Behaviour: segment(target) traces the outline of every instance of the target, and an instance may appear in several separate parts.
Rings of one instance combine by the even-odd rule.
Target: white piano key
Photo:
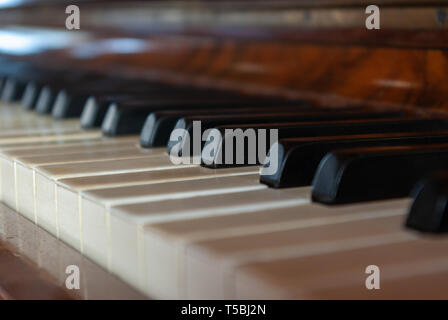
[[[159,154],[164,152],[163,148],[157,149],[150,149],[143,151],[149,155],[145,157],[131,157],[127,159],[94,161],[74,163],[67,163],[55,165],[37,166],[33,170],[17,166],[22,169],[17,171],[17,176],[23,177],[29,181],[35,181],[34,208],[36,222],[50,232],[58,235],[58,224],[56,210],[57,206],[57,185],[56,183],[59,179],[120,173],[143,171],[176,169],[183,167],[197,166],[195,165],[184,165],[180,166],[172,164],[168,156]],[[29,194],[33,189],[26,191]]]
[[[0,133],[0,137],[15,136],[28,136],[32,134],[59,134],[73,132],[80,132],[79,122],[51,122],[50,121],[35,123],[37,122],[29,123],[20,123],[14,122],[0,123],[0,127],[2,128],[2,132]]]
[[[259,183],[259,173],[247,176],[233,176],[195,180],[179,181],[154,184],[150,184],[103,189],[88,191],[81,193],[82,231],[82,251],[89,256],[102,265],[109,265],[108,232],[109,211],[112,206],[140,203],[144,203],[149,208],[151,208],[151,202],[164,201],[173,201],[181,199],[194,198],[199,202],[202,197],[213,195],[266,189],[267,187]],[[117,265],[120,261],[115,261]]]
[[[408,263],[404,262],[392,265],[388,264],[384,265],[380,270],[380,290],[366,290],[365,286],[361,285],[359,280],[365,280],[366,275],[364,273],[364,279],[359,279],[361,274],[354,272],[351,276],[351,281],[347,281],[344,284],[311,290],[307,290],[306,295],[314,299],[357,299],[370,300],[374,299],[389,300],[405,299],[408,300],[430,300],[448,299],[448,293],[446,289],[448,285],[448,258],[444,257],[440,257],[434,258],[432,257],[427,260]],[[251,289],[240,285],[238,287],[237,296],[243,298],[254,294]],[[297,293],[292,295],[287,292],[284,296],[299,296]],[[353,282],[353,275],[356,275],[356,280]],[[242,291],[247,288],[251,291]]]
[[[79,153],[84,146],[87,150],[86,151],[95,146],[106,151],[114,146],[124,146],[128,145],[130,147],[132,143],[136,141],[135,137],[132,139],[126,138],[114,139],[98,137],[99,138],[92,138],[88,137],[84,139],[74,140],[58,140],[35,143],[21,143],[16,145],[6,144],[7,145],[0,144],[0,200],[3,199],[2,188],[4,184],[6,192],[9,192],[8,197],[5,201],[12,206],[14,205],[14,199],[15,195],[12,191],[10,182],[14,180],[13,174],[14,166],[13,162],[17,157],[34,155],[38,156],[44,154],[49,155]],[[1,178],[2,171],[3,172],[5,179]]]
[[[403,221],[403,216],[393,216],[357,221],[345,222],[341,224],[335,224],[273,232],[257,235],[242,236],[219,240],[204,240],[186,248],[186,258],[184,262],[187,294],[187,298],[194,299],[201,297],[207,297],[215,299],[230,298],[232,294],[232,279],[235,267],[250,262],[271,260],[301,255],[310,256],[345,250],[351,247],[377,245],[383,243],[390,235],[393,241],[402,241],[410,239],[412,234],[402,234],[401,229]]]
[[[61,141],[56,143],[52,142],[37,145],[33,144],[33,149],[26,145],[25,146],[3,147],[0,144],[0,157],[8,159],[14,159],[20,157],[31,157],[67,154],[74,154],[83,152],[85,150],[84,152],[113,150],[118,148],[127,147],[138,147],[138,138],[134,136],[131,138],[127,137],[113,138],[103,137],[96,139],[85,139],[78,141]]]
[[[94,234],[101,239],[110,238],[112,270],[120,270],[119,274],[126,280],[141,290],[145,290],[145,282],[143,254],[143,226],[147,224],[168,221],[173,221],[183,219],[193,219],[206,216],[236,215],[242,212],[257,211],[272,208],[279,208],[309,203],[310,187],[276,190],[266,189],[183,199],[166,200],[162,201],[115,206],[110,208],[110,222],[106,221],[106,227],[110,223],[110,237],[101,233],[101,227],[105,224],[104,220],[90,221],[89,226]],[[97,243],[97,239],[92,239],[92,243],[87,243],[87,239],[84,239],[84,249],[93,243]],[[85,208],[94,212],[97,208]]]
[[[30,145],[35,144],[37,149],[51,143],[61,143],[61,141],[67,142],[76,141],[96,140],[101,138],[101,133],[98,131],[85,131],[87,132],[76,131],[76,132],[60,134],[52,134],[30,135],[24,136],[16,135],[8,137],[0,137],[0,153],[10,151],[16,148],[30,147]],[[16,191],[15,187],[14,166],[13,162],[9,158],[9,157],[2,154],[0,158],[0,177],[1,181],[0,194],[0,198],[4,201],[11,207],[16,208]],[[7,196],[3,196],[5,192]]]
[[[111,159],[141,158],[154,155],[155,151],[150,151],[142,150],[132,145],[122,145],[117,147],[118,150],[108,151],[92,152],[87,148],[85,152],[81,152],[74,154],[64,154],[30,157],[21,157],[11,160],[2,161],[2,165],[3,201],[10,206],[23,213],[28,217],[32,217],[34,213],[34,196],[37,191],[33,192],[35,185],[35,176],[33,172],[34,168],[41,165],[46,165],[66,163],[75,163],[89,161],[99,161]]]
[[[258,167],[244,167],[214,170],[201,167],[177,168],[176,169],[125,173],[62,179],[56,182],[56,205],[57,203],[56,213],[58,217],[59,238],[81,251],[81,243],[80,234],[82,218],[80,207],[80,192],[90,190],[147,184],[153,184],[167,182],[192,180],[223,177],[228,176],[244,176],[258,173]]]
[[[54,133],[42,134],[40,135],[32,134],[25,136],[20,135],[16,135],[5,137],[0,137],[0,144],[7,145],[7,144],[12,145],[20,143],[35,143],[59,140],[76,140],[90,138],[98,138],[102,136],[102,133],[99,131],[74,131],[60,134]]]
[[[406,287],[402,287],[396,291],[388,285],[398,280],[411,280],[431,273],[448,272],[448,261],[446,257],[446,251],[448,247],[447,237],[420,237],[416,234],[401,230],[390,236],[378,235],[365,239],[360,238],[355,242],[349,243],[337,250],[318,255],[304,255],[298,253],[282,259],[267,259],[241,265],[236,269],[233,282],[233,298],[242,299],[330,299],[347,298],[357,299],[376,296],[381,299],[383,291],[386,296],[391,294],[393,299],[402,299],[406,297]],[[365,271],[368,265],[377,265],[380,269],[380,290],[367,290],[365,284],[368,275]],[[442,289],[446,298],[446,280],[440,283],[434,282],[431,294],[426,299],[436,298]],[[409,286],[415,292],[420,289],[413,284]]]
[[[339,225],[384,217],[386,218],[398,216],[400,221],[410,200],[393,200],[355,205],[332,207],[325,206],[318,204],[307,204],[271,210],[262,210],[254,212],[243,212],[235,216],[213,216],[194,219],[160,223],[146,225],[144,229],[144,258],[148,293],[154,295],[165,298],[186,298],[185,269],[183,263],[186,259],[185,255],[187,248],[203,241],[231,242],[242,237],[256,237],[270,241],[269,235],[296,232],[299,236],[302,230],[311,229],[321,226]],[[217,285],[215,280],[207,290],[212,291],[217,295],[223,294],[221,290],[223,285]],[[215,265],[209,266],[219,268],[219,262]],[[351,232],[350,236],[356,236],[356,232]],[[264,242],[260,242],[260,248],[264,246]],[[194,288],[188,291],[196,291]]]
[[[49,203],[45,201],[48,197],[48,192],[52,193],[51,199],[54,200],[56,189],[54,185],[51,185],[39,183],[41,177],[36,175],[34,169],[42,165],[63,164],[73,164],[90,162],[100,162],[112,159],[132,159],[141,158],[160,157],[160,150],[144,150],[134,146],[130,147],[123,147],[113,151],[85,152],[76,154],[58,155],[38,157],[19,158],[14,160],[13,173],[16,192],[14,198],[17,210],[27,215],[32,216],[34,215],[34,219],[45,228],[53,228],[51,231],[56,227],[53,222],[55,210],[55,201]],[[8,200],[6,192],[4,192],[5,200]],[[51,224],[47,223],[50,218]]]

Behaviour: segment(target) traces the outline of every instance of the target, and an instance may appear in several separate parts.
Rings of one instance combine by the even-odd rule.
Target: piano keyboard
[[[154,83],[141,83],[132,90],[119,88],[112,79],[102,79],[103,85],[110,82],[117,95],[110,97],[111,89],[93,85],[99,78],[85,74],[78,77],[95,79],[92,85],[77,89],[78,82],[68,80],[60,87],[51,84],[61,75],[48,73],[53,80],[30,102],[30,88],[24,98],[24,109],[18,101],[23,95],[10,93],[21,89],[12,82],[25,74],[4,76],[3,102],[0,108],[0,200],[28,219],[149,297],[175,299],[414,298],[446,298],[446,276],[448,272],[447,239],[441,236],[429,236],[403,228],[412,202],[408,192],[418,180],[434,169],[443,169],[448,129],[448,120],[441,118],[424,118],[402,111],[387,112],[364,108],[330,111],[322,106],[311,108],[308,102],[271,100],[175,87]],[[195,120],[203,120],[202,130],[213,128],[277,128],[279,132],[279,171],[273,175],[266,174],[262,163],[230,165],[173,164],[167,152],[169,133],[181,125],[186,128]],[[366,268],[371,264],[381,268],[382,289],[377,292],[365,290]],[[419,293],[409,289],[409,283],[423,284]],[[414,219],[413,229],[418,229],[422,222]],[[53,106],[44,107],[47,100],[54,101]],[[387,193],[382,190],[397,189],[397,193]]]

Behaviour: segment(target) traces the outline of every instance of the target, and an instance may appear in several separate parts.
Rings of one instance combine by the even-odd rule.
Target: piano
[[[398,0],[376,0],[377,18],[365,9],[372,3],[362,0],[212,1],[124,1],[8,0],[0,2],[0,299],[448,299],[448,136],[447,37],[446,4],[440,1]],[[379,29],[365,27],[368,17],[377,19]]]

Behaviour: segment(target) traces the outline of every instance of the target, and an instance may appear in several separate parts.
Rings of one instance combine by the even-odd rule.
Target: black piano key
[[[90,83],[98,81],[103,78],[99,74],[81,73],[69,73],[69,74],[61,78],[57,75],[49,76],[50,78],[41,80],[39,84],[41,88],[35,105],[35,109],[37,113],[42,114],[51,114],[53,110],[55,103],[57,97],[61,90],[68,88],[80,86],[82,84],[87,85]]]
[[[0,75],[0,97],[1,97],[4,84],[5,80],[5,78]]]
[[[57,89],[51,87],[51,86],[47,85],[43,87],[42,88],[39,93],[35,104],[35,111],[40,114],[50,114],[52,110],[57,94]]]
[[[97,123],[101,124],[99,117],[104,117],[108,107],[111,103],[122,101],[121,96],[126,95],[128,99],[139,99],[147,100],[156,98],[161,94],[168,95],[170,94],[181,95],[182,91],[179,89],[145,81],[126,80],[114,78],[109,78],[92,81],[88,81],[81,86],[70,86],[59,91],[53,107],[52,114],[54,118],[58,119],[80,117],[84,118],[85,128],[88,124],[92,127],[91,123]],[[87,116],[82,114],[86,106],[90,107]],[[87,100],[90,100],[88,105]]]
[[[244,131],[248,129],[252,129],[256,130],[263,129],[276,129],[278,134],[278,139],[333,136],[351,135],[381,133],[439,131],[448,130],[448,121],[444,119],[422,119],[410,118],[394,119],[344,120],[313,122],[280,123],[258,124],[248,124],[225,126],[220,126],[215,128],[221,133],[222,141],[221,145],[226,145],[225,129],[240,129]],[[208,155],[203,151],[202,158],[208,160],[203,162],[203,166],[211,168],[222,168],[234,166],[236,153],[234,151],[234,158],[231,165],[222,161],[218,163],[214,160],[212,155]],[[215,150],[215,157],[219,154],[218,159],[226,159],[225,154],[225,149]],[[270,146],[277,141],[266,141],[262,148],[269,150]],[[248,150],[247,141],[243,149]],[[208,144],[209,138],[207,138],[204,145]],[[258,142],[255,147],[257,148],[257,155],[259,146]],[[240,165],[246,165],[249,164],[245,162]]]
[[[417,183],[412,192],[413,201],[406,220],[405,224],[408,228],[422,232],[431,233],[448,233],[448,171],[438,171],[440,172],[435,172],[421,180]]]
[[[6,80],[10,79],[14,80],[18,80],[21,82],[23,82],[34,77],[38,74],[38,69],[34,68],[30,64],[23,62],[13,62],[11,61],[7,63],[0,63],[0,78],[4,78]]]
[[[174,129],[183,129],[187,131],[190,136],[193,134],[193,121],[201,121],[201,135],[205,130],[220,126],[227,125],[269,123],[283,123],[295,121],[300,122],[331,121],[329,120],[370,119],[395,118],[400,118],[405,115],[401,112],[370,112],[362,111],[314,112],[301,112],[299,111],[294,113],[282,112],[283,113],[275,112],[263,114],[255,113],[243,115],[231,114],[224,116],[216,115],[200,117],[191,116],[187,117],[184,117],[177,122]],[[168,142],[168,152],[171,152],[171,148],[178,143],[173,141],[174,142]]]
[[[61,86],[52,84],[43,86],[38,96],[35,107],[36,112],[40,114],[52,114],[56,118],[63,118],[66,113],[68,115],[64,118],[69,118],[72,113],[68,111],[70,102],[74,104],[78,102],[85,103],[82,99],[74,99],[70,101],[65,92],[61,90]],[[57,110],[55,112],[55,106],[58,105]],[[82,98],[87,99],[87,97],[85,96]]]
[[[148,100],[120,103],[114,103],[110,105],[105,116],[101,127],[104,134],[109,136],[113,136],[125,134],[135,134],[140,133],[148,115],[154,111],[161,110],[184,107],[195,108],[202,106],[205,101],[195,100],[174,99],[158,100],[150,99]]]
[[[67,71],[59,70],[40,70],[38,76],[36,74],[27,81],[26,87],[21,102],[24,109],[29,110],[35,109],[41,91],[44,86],[51,83],[55,83],[64,82],[66,75]],[[73,77],[73,75],[70,76]]]
[[[22,97],[21,102],[22,105],[25,110],[31,110],[35,108],[39,95],[40,92],[42,88],[36,82],[32,81],[26,85],[26,87],[24,93]]]
[[[6,59],[2,59],[0,62],[0,77],[2,85],[2,89],[0,97],[3,101],[7,99],[12,101],[12,99],[16,100],[20,99],[20,93],[16,90],[18,85],[20,87],[22,83],[26,82],[27,76],[33,75],[35,71],[32,69],[30,65],[24,62],[19,62],[9,61]],[[3,92],[4,89],[8,89],[9,92]],[[9,88],[6,87],[9,81]]]
[[[292,105],[301,103],[285,100],[281,101],[261,100],[257,98],[232,96],[215,98],[214,96],[209,96],[203,97],[199,95],[191,98],[185,97],[166,98],[157,100],[125,102],[112,104],[108,109],[102,125],[102,130],[105,135],[111,136],[123,134],[135,134],[140,133],[148,115],[155,111],[163,110],[184,109],[188,110],[195,109],[226,108],[232,108],[253,106],[260,105]]]
[[[260,182],[276,188],[306,186],[311,184],[316,170],[323,157],[329,152],[339,149],[362,147],[387,146],[397,146],[404,145],[448,143],[448,131],[430,133],[426,132],[422,133],[402,133],[361,135],[351,136],[296,139],[290,139],[280,140],[272,151],[273,153],[277,149],[278,168],[274,174],[266,174],[264,168],[261,169],[260,176]],[[272,173],[271,163],[264,165]]]
[[[19,101],[22,97],[25,90],[26,84],[26,82],[16,79],[15,79],[11,77],[6,80],[3,87],[2,93],[1,100],[5,102],[14,102]]]
[[[42,78],[48,76],[48,72],[47,72],[41,68],[37,68],[27,64],[16,63],[15,62],[11,68],[7,67],[4,73],[6,76],[6,82],[4,88],[9,89],[2,93],[2,100],[9,101],[18,101],[22,99],[26,89],[29,83],[37,81]],[[30,93],[28,93],[28,97],[30,97]],[[52,74],[55,72],[49,72]]]
[[[191,116],[204,117],[212,115],[218,115],[224,119],[223,115],[236,114],[242,115],[249,114],[268,113],[273,111],[280,112],[294,111],[301,112],[317,113],[318,110],[304,106],[299,105],[297,106],[292,105],[290,106],[278,106],[274,107],[270,106],[256,106],[240,107],[225,109],[220,108],[216,109],[177,110],[161,111],[152,112],[147,118],[140,134],[140,145],[145,148],[158,147],[166,146],[169,140],[170,135],[176,124],[180,118]],[[322,112],[327,111],[324,109],[319,110]]]
[[[123,93],[121,94],[116,94],[96,96],[94,95],[89,97],[86,102],[84,106],[83,110],[81,114],[81,127],[85,129],[97,128],[101,126],[105,116],[108,108],[112,103],[116,103],[121,102],[127,100],[134,100],[138,97],[134,94],[128,93]]]
[[[55,119],[59,119],[76,118],[81,116],[84,107],[89,96],[90,95],[86,93],[70,94],[64,89],[59,91],[54,102],[51,114]]]
[[[120,89],[118,86],[117,88],[115,83],[106,84],[105,88],[103,83],[99,85],[97,84],[84,85],[82,88],[70,89],[63,89],[59,91],[56,97],[52,110],[52,116],[56,119],[76,118],[81,116],[84,109],[86,105],[87,101],[91,95],[99,92],[101,94],[110,94],[115,92],[119,93]],[[123,91],[125,89],[121,89]]]
[[[154,111],[166,108],[168,106],[168,102],[160,104],[151,99],[148,101],[135,101],[131,103],[127,102],[123,103],[113,103],[109,106],[101,126],[102,131],[104,135],[113,136],[127,134],[136,134],[140,132],[148,115]],[[180,102],[176,101],[178,105]]]
[[[344,149],[335,150],[325,156],[319,165],[312,183],[312,200],[327,204],[339,204],[395,198],[408,196],[415,183],[430,172],[435,170],[448,168],[448,144],[437,144],[433,145],[418,145],[391,147],[379,147]]]
[[[67,93],[65,90],[60,93],[54,107],[53,116],[57,118],[74,117],[81,116],[87,100],[92,94],[101,96],[105,95],[130,93],[136,95],[134,100],[159,101],[168,99],[171,100],[183,101],[186,99],[216,99],[234,101],[235,99],[240,100],[246,98],[230,93],[219,92],[211,90],[202,90],[186,87],[179,87],[156,84],[157,85],[146,84],[142,82],[135,85],[131,85],[127,82],[121,83],[114,78],[111,83],[106,82],[99,85],[89,86],[82,90],[76,89],[74,93]],[[89,114],[91,118],[87,121],[87,116],[84,116],[85,122],[93,123],[100,121],[91,119],[98,118],[105,115],[107,105],[105,100],[102,104],[97,103],[92,105]],[[122,102],[113,99],[110,103]]]
[[[113,93],[107,93],[91,95],[87,100],[81,114],[81,126],[84,128],[93,128],[100,127],[109,107],[113,103],[121,103],[127,101],[137,103],[144,104],[148,101],[159,101],[164,98],[185,96],[190,97],[194,95],[204,95],[204,92],[197,89],[190,89],[185,87],[161,86],[152,86],[148,85],[143,88],[128,87],[124,89],[120,88]]]

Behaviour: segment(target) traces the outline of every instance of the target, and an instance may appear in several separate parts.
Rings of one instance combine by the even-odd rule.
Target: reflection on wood
[[[120,280],[89,260],[73,249],[14,211],[0,203],[0,299],[141,299],[145,298]],[[65,290],[65,280],[68,275],[64,272],[69,264],[79,266],[80,272],[80,290]]]

